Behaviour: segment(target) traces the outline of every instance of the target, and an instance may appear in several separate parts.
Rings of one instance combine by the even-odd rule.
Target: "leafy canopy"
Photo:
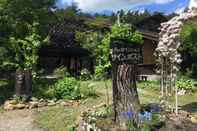
[[[121,25],[116,24],[112,26],[111,31],[111,38],[119,39],[123,39],[128,41],[130,45],[131,44],[137,44],[135,43],[139,44],[142,43],[142,39],[143,39],[141,34],[137,31],[133,29],[130,25],[126,24],[119,24]]]
[[[31,25],[29,25],[30,31],[28,35],[24,38],[23,39],[19,38],[17,38],[14,36],[10,37],[10,41],[12,48],[13,49],[16,56],[15,59],[16,66],[19,68],[23,68],[34,69],[32,68],[36,65],[38,57],[38,51],[41,45],[41,38],[39,34],[38,36],[38,27],[37,29],[38,23],[34,23],[31,27]]]

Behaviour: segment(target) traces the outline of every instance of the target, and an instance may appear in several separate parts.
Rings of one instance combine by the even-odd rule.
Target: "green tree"
[[[38,33],[38,23],[33,23],[33,25],[29,25],[29,31],[27,35],[23,38],[16,38],[15,36],[11,36],[10,38],[11,48],[13,49],[16,56],[15,55],[15,59],[14,63],[15,63],[17,68],[24,69],[35,69],[36,63],[37,65],[38,55],[38,51],[41,45],[41,37]]]
[[[184,56],[184,54],[188,57],[183,61],[184,67],[184,69],[188,69],[186,70],[190,72],[194,75],[197,75],[197,36],[196,38],[197,34],[197,24],[195,23],[189,22],[185,24],[182,29],[181,34],[181,42],[182,42],[180,50],[183,54]]]
[[[0,60],[3,66],[0,67],[7,67],[11,65],[14,69],[28,70],[27,74],[31,75],[31,70],[34,69],[37,62],[38,56],[38,51],[41,44],[46,40],[47,36],[47,32],[48,28],[55,18],[51,8],[54,8],[55,0],[4,0],[0,2],[0,32],[1,30],[0,37],[0,48],[1,52],[0,55],[5,57]],[[30,83],[29,85],[24,84],[31,88],[31,76],[28,76],[26,83]],[[25,86],[20,84],[16,81],[16,86]],[[24,87],[19,88],[24,90]],[[22,75],[24,74],[19,74]]]
[[[16,50],[13,45],[13,40],[11,41],[9,40],[14,38],[16,40],[27,38],[32,32],[31,26],[34,26],[34,23],[39,23],[39,26],[36,27],[38,31],[36,32],[43,40],[47,36],[47,32],[48,28],[55,18],[51,8],[54,8],[55,0],[41,0],[43,1],[37,0],[1,0],[0,3],[0,46],[1,50],[5,50],[1,54],[1,56],[8,56],[2,58],[6,58],[6,59],[2,59],[1,62],[6,63],[4,67],[9,65],[7,61],[7,58],[10,60],[8,61],[14,60],[15,54],[16,56]]]

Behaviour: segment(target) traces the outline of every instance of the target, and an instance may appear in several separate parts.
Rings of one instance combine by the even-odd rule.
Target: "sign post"
[[[113,89],[113,101],[115,116],[115,120],[119,125],[121,129],[126,130],[131,126],[136,129],[139,128],[139,121],[138,116],[140,108],[140,104],[138,95],[137,90],[136,82],[137,70],[137,64],[142,62],[142,60],[141,49],[140,44],[136,44],[128,43],[127,41],[118,39],[119,40],[112,40],[110,47],[111,49],[111,57],[112,69]]]

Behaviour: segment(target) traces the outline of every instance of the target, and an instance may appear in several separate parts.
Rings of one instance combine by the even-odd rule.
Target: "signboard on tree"
[[[125,114],[132,114],[133,118],[132,119],[133,125],[137,130],[139,127],[139,120],[138,116],[140,108],[140,105],[137,90],[136,82],[137,68],[137,64],[141,63],[142,61],[142,53],[140,45],[135,43],[133,44],[121,39],[116,40],[112,39],[111,42],[110,46],[111,50],[112,73],[113,85],[113,101],[115,116],[115,121],[120,124],[119,125],[122,130],[127,130],[128,128],[128,122],[130,118],[128,120],[128,116],[122,115]]]
[[[133,64],[137,64],[142,63],[143,60],[142,55],[141,45],[137,44],[129,44],[127,41],[123,40],[112,40],[113,42],[111,44],[111,61],[117,63],[121,64],[122,63]]]

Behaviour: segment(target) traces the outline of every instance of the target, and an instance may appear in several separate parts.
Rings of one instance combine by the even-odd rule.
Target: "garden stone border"
[[[37,98],[30,100],[32,101],[24,102],[20,101],[18,102],[15,100],[8,100],[4,103],[3,108],[3,109],[7,111],[14,110],[30,109],[39,108],[53,106],[71,106],[75,103],[73,101],[57,100],[53,100],[39,99],[35,99]]]

